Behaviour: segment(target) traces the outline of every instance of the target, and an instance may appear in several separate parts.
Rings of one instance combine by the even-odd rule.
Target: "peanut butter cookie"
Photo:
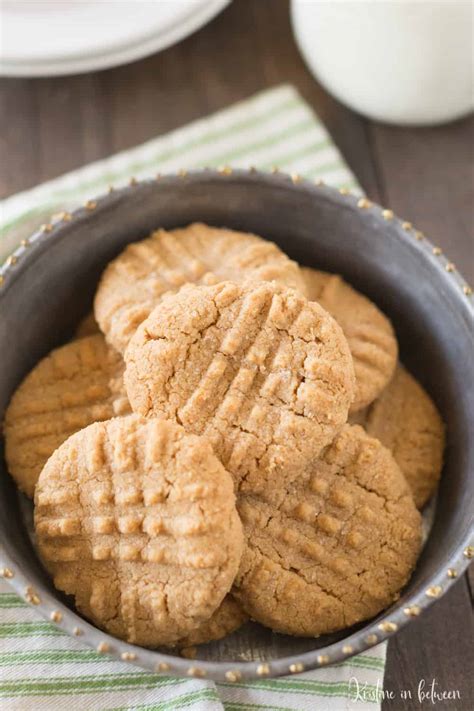
[[[246,542],[234,593],[251,617],[278,632],[306,636],[316,636],[342,629],[374,616],[394,601],[407,581],[415,564],[421,546],[421,519],[404,478],[389,451],[359,427],[346,425],[340,434],[311,465],[306,477],[300,477],[283,489],[258,495],[249,492],[238,496],[238,508],[244,527]]]
[[[106,343],[102,334],[79,339],[54,350],[37,364],[16,390],[6,411],[4,424],[5,452],[8,469],[22,491],[32,498],[37,479],[48,458],[71,434],[96,421],[130,413],[130,407],[123,385],[123,375],[124,365],[122,357]]]
[[[208,436],[226,469],[232,473],[237,486],[255,488],[297,475],[333,438],[345,423],[354,388],[353,365],[348,346],[341,329],[326,311],[294,290],[280,286],[274,282],[240,285],[230,282],[222,282],[213,286],[187,285],[175,294],[165,297],[136,332],[126,352],[125,384],[133,410],[144,416],[164,416],[180,423],[189,431]]]
[[[205,439],[186,433],[181,426],[162,420],[148,420],[133,415],[93,424],[70,437],[49,459],[40,476],[35,493],[35,526],[40,554],[57,587],[74,597],[78,610],[99,627],[128,642],[151,647],[172,643],[191,633],[215,612],[232,585],[242,553],[242,528],[235,506],[232,479],[215,456],[209,443]]]
[[[219,607],[208,620],[203,623],[196,629],[191,632],[185,637],[177,641],[174,646],[182,648],[186,648],[218,640],[232,633],[242,626],[249,619],[242,607],[230,593],[224,599]]]
[[[351,407],[351,413],[364,408],[376,398],[388,383],[393,374],[397,362],[398,346],[390,320],[370,300],[347,284],[340,276],[304,267],[302,271],[306,285],[306,292],[309,299],[319,302],[336,320],[340,324],[347,339],[354,362],[356,381],[356,395]]]
[[[304,291],[304,282],[297,264],[289,259],[276,245],[255,235],[212,227],[202,224],[193,224],[185,228],[171,231],[159,230],[143,241],[131,244],[114,260],[106,268],[101,279],[95,299],[95,316],[109,343],[123,353],[131,337],[139,325],[151,312],[165,292],[176,290],[187,282],[202,283],[210,273],[214,281],[230,280],[241,282],[247,279],[275,281]]]
[[[418,508],[422,508],[435,492],[441,474],[445,441],[444,425],[436,406],[423,388],[403,366],[399,364],[391,381],[376,401],[362,413],[360,422],[371,436],[378,438],[384,445],[390,449],[409,485]]]

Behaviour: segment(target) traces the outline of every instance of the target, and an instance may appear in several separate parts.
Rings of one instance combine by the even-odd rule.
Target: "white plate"
[[[227,5],[229,0],[1,0],[0,51],[0,74],[7,76],[40,76],[77,73],[101,69],[132,61],[168,47],[201,27]]]

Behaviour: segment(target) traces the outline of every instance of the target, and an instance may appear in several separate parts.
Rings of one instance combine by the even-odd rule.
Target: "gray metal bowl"
[[[173,227],[197,220],[254,232],[274,241],[300,263],[342,273],[353,285],[373,299],[392,319],[400,341],[402,360],[434,397],[448,427],[448,446],[434,523],[426,546],[411,579],[399,601],[374,620],[332,636],[315,639],[294,638],[276,634],[250,623],[223,641],[201,647],[194,662],[170,654],[138,648],[111,637],[87,623],[55,589],[39,563],[28,534],[24,505],[2,461],[0,465],[0,566],[18,594],[36,607],[45,617],[93,647],[152,670],[180,675],[197,674],[221,681],[292,673],[339,661],[389,637],[442,595],[464,570],[473,554],[474,438],[468,435],[474,419],[474,384],[471,370],[473,349],[473,293],[448,261],[413,227],[367,201],[289,176],[251,171],[207,170],[136,183],[87,203],[84,207],[44,227],[17,250],[0,272],[0,414],[4,410],[15,387],[38,359],[69,336],[78,320],[89,309],[99,275],[106,263],[131,241],[145,237],[156,226]]]

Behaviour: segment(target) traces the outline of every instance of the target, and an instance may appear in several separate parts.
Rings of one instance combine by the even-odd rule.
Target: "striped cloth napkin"
[[[158,676],[126,663],[119,663],[84,646],[41,618],[36,610],[14,594],[3,580],[0,584],[0,707],[5,710],[72,710],[173,711],[186,708],[192,711],[343,711],[380,708],[385,662],[385,645],[381,645],[338,665],[285,678],[216,684],[211,681]],[[0,263],[17,247],[20,241],[56,211],[70,209],[104,191],[109,184],[124,185],[132,176],[139,178],[181,169],[227,165],[270,169],[274,166],[313,179],[321,178],[330,185],[361,191],[324,127],[292,86],[282,86],[264,92],[213,115],[105,160],[92,164],[28,191],[13,196],[0,203]]]

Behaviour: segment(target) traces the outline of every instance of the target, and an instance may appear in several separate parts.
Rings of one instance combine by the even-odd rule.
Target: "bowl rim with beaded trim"
[[[275,170],[271,172],[226,168],[185,171],[141,181],[131,179],[129,185],[92,199],[73,212],[60,214],[21,243],[0,269],[0,352],[6,354],[0,381],[0,412],[21,378],[37,360],[67,335],[84,311],[103,265],[129,242],[144,237],[154,226],[172,227],[199,221],[255,232],[273,240],[301,263],[341,273],[386,310],[401,334],[402,356],[427,386],[448,422],[448,471],[452,486],[442,486],[432,535],[450,539],[439,547],[428,542],[413,577],[399,598],[388,610],[327,644],[310,649],[268,659],[211,661],[198,659],[191,661],[174,654],[136,647],[104,633],[78,615],[51,586],[41,571],[19,515],[15,487],[0,461],[0,573],[24,600],[35,607],[47,620],[99,651],[158,673],[201,677],[232,682],[259,677],[292,674],[339,662],[392,636],[445,593],[466,568],[474,554],[474,531],[468,508],[474,497],[474,481],[469,484],[468,471],[474,469],[474,443],[469,447],[463,422],[470,414],[474,420],[474,398],[468,382],[463,393],[462,381],[468,370],[464,348],[471,342],[474,312],[472,291],[451,262],[418,229],[364,197]],[[81,275],[91,279],[89,288],[83,288]]]

